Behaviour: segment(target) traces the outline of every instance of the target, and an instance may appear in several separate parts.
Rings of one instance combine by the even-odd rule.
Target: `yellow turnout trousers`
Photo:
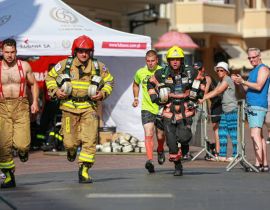
[[[8,99],[0,100],[0,169],[11,169],[15,167],[13,160],[12,147],[21,151],[26,152],[29,150],[31,137],[30,136],[30,124],[29,103],[27,98],[20,98],[16,99]]]
[[[61,133],[62,133],[64,137],[63,142],[64,140],[64,145],[67,150],[77,149],[77,147],[81,145],[81,150],[78,161],[80,165],[84,162],[92,163],[92,165],[95,161],[96,146],[97,136],[98,122],[97,113],[91,109],[86,111],[82,113],[73,113],[62,110],[62,129]]]

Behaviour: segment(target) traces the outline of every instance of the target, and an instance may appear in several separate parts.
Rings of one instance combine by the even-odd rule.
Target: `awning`
[[[266,51],[262,51],[261,54],[262,59],[270,59],[270,50],[264,50]]]
[[[245,68],[247,69],[251,69],[253,68],[249,61],[248,61],[247,57],[245,58],[236,58],[230,59],[228,60],[229,66],[229,68],[233,70]]]
[[[246,59],[248,57],[246,52],[245,51],[240,45],[236,44],[232,44],[221,42],[219,42],[220,47],[232,58],[244,58]]]
[[[248,59],[247,58],[248,56],[244,57],[242,57],[229,59],[228,64],[229,62],[229,67],[232,69],[240,69],[244,68],[251,69],[253,68]],[[261,58],[263,63],[270,67],[270,50],[266,50],[261,52]]]
[[[169,31],[164,34],[159,38],[158,42],[154,44],[154,48],[159,49],[167,49],[175,45],[185,49],[191,49],[198,48],[198,45],[195,43],[193,41],[189,35],[184,33],[182,33],[175,31]]]

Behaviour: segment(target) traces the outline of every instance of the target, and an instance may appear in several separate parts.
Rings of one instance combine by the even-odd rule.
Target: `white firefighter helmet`
[[[64,93],[68,95],[70,95],[72,91],[72,86],[70,76],[67,74],[60,74],[56,79],[57,84],[60,89],[63,90]]]
[[[91,97],[97,94],[97,91],[100,90],[103,84],[103,80],[102,77],[95,75],[91,78],[91,82],[88,88],[88,96]]]

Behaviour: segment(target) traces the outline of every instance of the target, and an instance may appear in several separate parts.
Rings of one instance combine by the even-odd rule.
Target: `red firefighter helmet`
[[[76,56],[76,50],[79,49],[89,49],[93,51],[94,51],[94,43],[92,39],[85,35],[81,35],[83,36],[80,36],[73,41],[72,50],[71,48],[72,52],[72,55],[75,56]]]

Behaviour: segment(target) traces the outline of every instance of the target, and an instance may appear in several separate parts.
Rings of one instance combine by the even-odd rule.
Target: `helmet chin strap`
[[[94,50],[91,50],[89,54],[89,58],[92,59],[94,55]]]
[[[179,70],[180,70],[180,73],[183,73],[185,69],[185,67],[184,63],[181,63]]]

